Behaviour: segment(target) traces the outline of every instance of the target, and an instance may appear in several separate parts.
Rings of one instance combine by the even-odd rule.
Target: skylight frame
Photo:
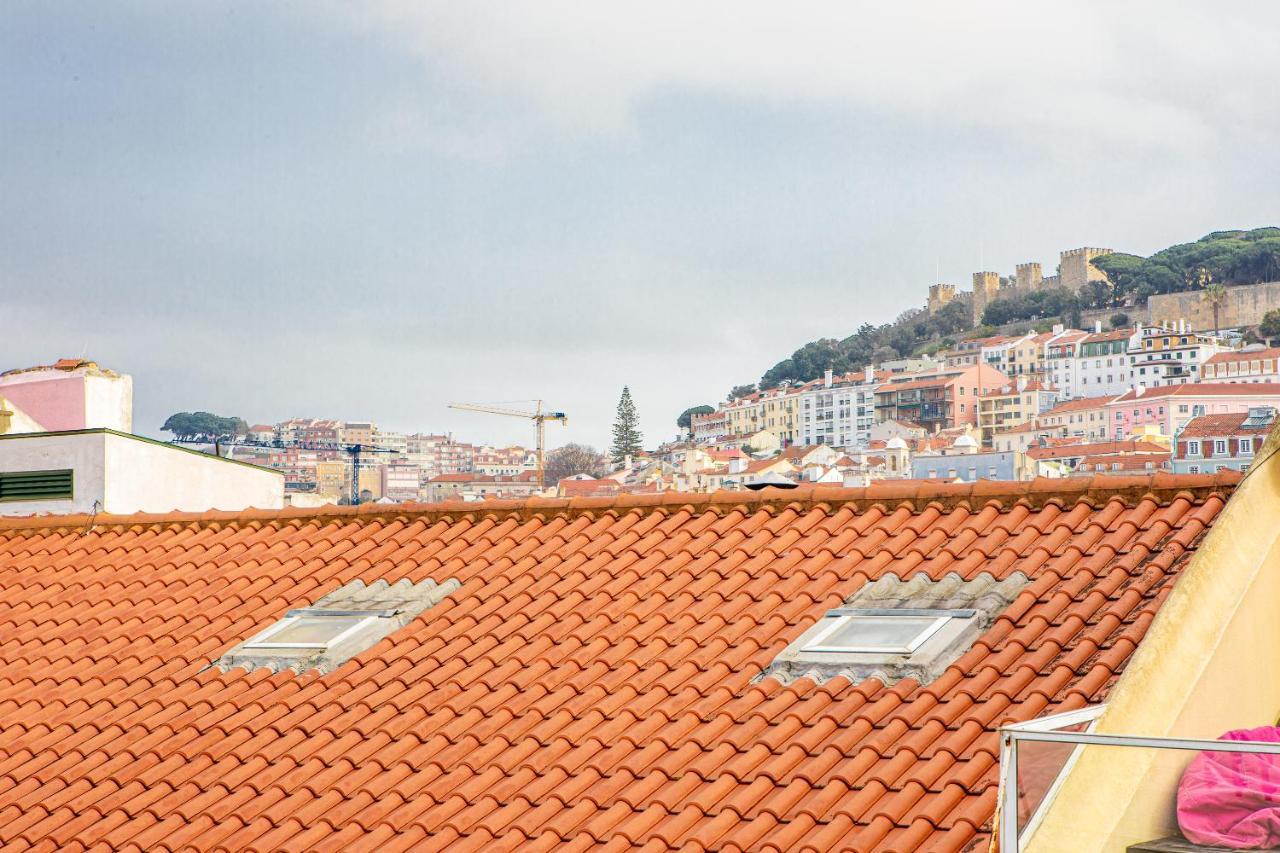
[[[373,624],[379,619],[385,617],[381,612],[323,611],[308,612],[290,611],[286,616],[244,643],[243,647],[246,651],[291,649],[302,650],[328,650]],[[271,642],[270,637],[281,632],[303,620],[316,618],[333,619],[353,619],[352,623],[336,635],[322,642],[297,643]]]
[[[934,636],[953,619],[967,619],[976,615],[977,610],[908,609],[856,608],[829,611],[826,615],[832,623],[822,629],[800,647],[802,653],[822,652],[846,654],[899,655],[911,655]],[[837,645],[825,644],[826,639],[860,618],[874,618],[931,619],[929,623],[920,630],[908,643],[901,645],[876,645],[872,644],[850,645]]]

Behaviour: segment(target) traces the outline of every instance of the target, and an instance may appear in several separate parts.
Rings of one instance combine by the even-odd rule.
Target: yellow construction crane
[[[543,411],[543,400],[535,400],[535,410],[531,412],[501,407],[488,404],[460,403],[451,403],[447,406],[453,409],[532,419],[535,423],[536,433],[537,478],[539,490],[545,489],[544,455],[545,451],[545,421],[557,421],[567,424],[567,415],[563,412]]]

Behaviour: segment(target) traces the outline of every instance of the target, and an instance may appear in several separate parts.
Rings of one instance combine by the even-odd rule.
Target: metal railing
[[[1004,851],[1020,851],[1052,805],[1059,788],[1074,766],[1084,746],[1105,746],[1227,753],[1248,753],[1280,755],[1280,743],[1272,742],[1137,736],[1093,732],[1096,721],[1107,708],[1104,704],[1006,726],[1000,729],[1000,751],[998,832],[999,850]],[[1019,796],[1018,745],[1025,742],[1068,745],[1074,747],[1061,769],[1036,805],[1025,826],[1019,826]],[[1085,726],[1084,731],[1067,731],[1063,729]]]

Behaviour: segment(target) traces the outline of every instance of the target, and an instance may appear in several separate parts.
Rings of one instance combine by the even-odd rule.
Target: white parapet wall
[[[0,435],[0,473],[72,470],[72,494],[68,497],[37,500],[0,499],[0,515],[60,514],[102,512],[117,514],[215,510],[276,509],[284,507],[284,478],[280,472],[195,451],[125,433],[104,429]]]

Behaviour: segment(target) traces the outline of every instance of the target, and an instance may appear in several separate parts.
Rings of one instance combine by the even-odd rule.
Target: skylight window
[[[268,649],[327,649],[371,626],[380,618],[387,618],[394,615],[394,611],[370,612],[341,612],[300,610],[291,612],[283,619],[245,643],[244,648],[249,650]]]
[[[264,667],[276,672],[289,669],[299,673],[315,670],[323,674],[332,671],[354,657],[374,647],[380,641],[402,630],[427,610],[461,587],[455,578],[439,584],[430,579],[415,583],[403,578],[392,585],[381,579],[368,586],[360,580],[355,580],[305,606],[289,610],[277,621],[222,654],[213,664],[225,672],[240,667],[250,671]]]
[[[872,654],[912,654],[954,618],[970,618],[975,613],[971,610],[861,609],[831,610],[823,621],[827,623],[801,647],[804,652],[864,653]]]

